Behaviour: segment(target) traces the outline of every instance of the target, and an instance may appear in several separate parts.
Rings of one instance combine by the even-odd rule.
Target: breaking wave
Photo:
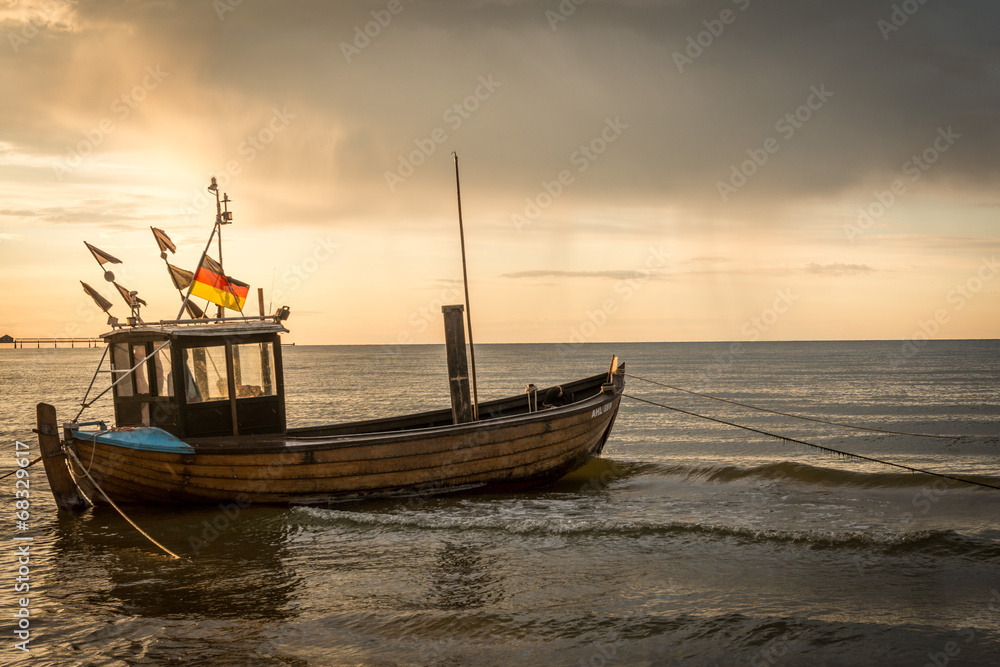
[[[626,479],[644,475],[659,476],[676,476],[691,480],[715,483],[728,483],[744,481],[777,481],[829,487],[852,487],[870,489],[919,488],[935,483],[947,488],[973,488],[959,481],[908,472],[863,472],[813,466],[794,462],[771,463],[752,467],[728,466],[690,466],[657,464],[617,463],[611,462],[610,467],[613,477]],[[1000,479],[979,475],[955,475],[971,480],[1000,486]]]
[[[523,517],[514,513],[471,516],[453,512],[414,511],[374,512],[341,510],[312,507],[300,507],[296,509],[310,522],[356,529],[469,532],[493,532],[526,536],[615,537],[674,536],[680,538],[730,539],[754,543],[801,546],[814,549],[851,549],[874,550],[889,554],[920,554],[957,557],[961,556],[1000,561],[1000,542],[991,539],[966,536],[951,530],[927,530],[899,533],[882,529],[864,530],[775,530],[736,525],[650,519],[618,520],[607,518],[552,516],[544,517]]]

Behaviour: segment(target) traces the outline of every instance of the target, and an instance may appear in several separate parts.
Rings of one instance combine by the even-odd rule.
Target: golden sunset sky
[[[104,293],[121,319],[128,311],[82,243],[87,241],[124,261],[113,268],[119,280],[149,302],[144,319],[173,319],[179,306],[149,227],[162,227],[179,247],[171,262],[193,270],[215,218],[207,186],[213,174],[233,201],[234,223],[223,230],[226,273],[264,290],[271,307],[290,306],[290,342],[329,344],[443,341],[440,304],[463,301],[452,151],[459,155],[476,342],[649,341],[962,338],[998,338],[1000,82],[999,9],[993,2],[944,3],[781,0],[522,2],[516,0],[328,2],[0,0],[0,274],[5,296],[0,332],[16,336],[93,336],[107,329],[104,317],[79,286],[82,279]]]

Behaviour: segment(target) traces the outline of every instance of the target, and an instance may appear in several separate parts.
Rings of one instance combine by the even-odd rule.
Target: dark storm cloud
[[[267,177],[327,186],[345,215],[399,195],[410,205],[430,191],[440,201],[451,151],[458,150],[467,163],[469,187],[490,193],[514,214],[547,183],[568,172],[567,200],[622,206],[674,203],[718,206],[830,194],[858,185],[885,187],[926,150],[936,159],[917,168],[923,181],[974,190],[995,180],[1000,129],[1000,49],[995,33],[1000,7],[988,2],[913,4],[915,13],[894,17],[893,2],[832,1],[586,2],[565,16],[568,3],[499,2],[237,3],[80,2],[76,9],[80,30],[44,38],[2,58],[21,67],[3,78],[20,92],[20,103],[3,106],[4,119],[18,119],[19,144],[58,147],[80,132],[79,124],[57,125],[60,87],[74,91],[63,102],[97,115],[134,76],[127,64],[163,63],[173,76],[157,94],[165,108],[198,116],[230,153],[276,107],[293,109],[299,120],[254,168]],[[104,83],[50,76],[85,48],[94,48]],[[943,151],[931,152],[941,131],[957,138]],[[609,141],[609,122],[621,130]],[[51,112],[32,114],[34,104]]]

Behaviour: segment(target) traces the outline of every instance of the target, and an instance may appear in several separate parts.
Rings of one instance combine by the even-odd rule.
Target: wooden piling
[[[258,304],[259,310],[259,315],[264,316],[265,314],[264,297],[263,288],[259,287],[257,289]]]
[[[453,423],[458,424],[472,422],[474,418],[470,389],[469,374],[467,357],[463,316],[464,306],[460,304],[442,306],[445,328],[445,338],[452,409]]]
[[[50,488],[59,508],[66,511],[83,511],[92,505],[78,487],[70,471],[65,453],[61,449],[55,410],[54,406],[40,402],[36,409],[39,446]]]

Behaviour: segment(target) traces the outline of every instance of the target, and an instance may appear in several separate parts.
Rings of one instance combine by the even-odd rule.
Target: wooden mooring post
[[[466,349],[464,319],[464,305],[442,305],[442,310],[444,318],[446,347],[453,420],[454,425],[474,421],[474,415],[470,389],[469,373]]]
[[[81,511],[90,507],[91,503],[78,487],[71,473],[67,458],[60,445],[55,407],[49,404],[39,403],[37,407],[37,429],[39,446],[50,488],[59,508],[66,511]]]

